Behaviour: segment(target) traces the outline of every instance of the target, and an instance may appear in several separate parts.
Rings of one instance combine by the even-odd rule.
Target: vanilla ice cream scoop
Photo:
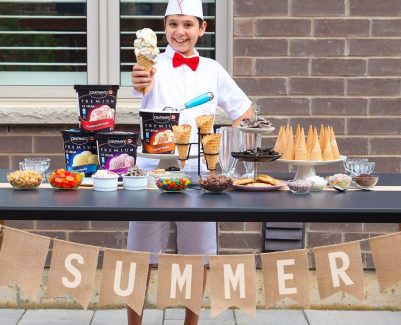
[[[156,59],[159,53],[159,49],[157,47],[157,37],[153,30],[149,28],[144,28],[136,32],[136,36],[137,38],[134,42],[135,53],[136,57],[143,56],[152,61],[156,64]]]

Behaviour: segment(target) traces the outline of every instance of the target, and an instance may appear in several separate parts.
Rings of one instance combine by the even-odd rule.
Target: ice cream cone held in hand
[[[192,129],[191,125],[185,124],[181,125],[175,126],[172,127],[174,135],[175,141],[176,146],[177,144],[178,158],[180,161],[182,170],[185,166],[185,160],[187,159],[188,155],[188,151],[191,134],[191,129]]]
[[[135,53],[138,65],[142,66],[146,71],[150,73],[156,63],[156,59],[159,53],[159,49],[157,47],[157,36],[152,30],[148,28],[141,29],[136,32],[136,38],[134,42]],[[145,94],[147,89],[146,87],[142,89],[142,93]]]
[[[218,160],[218,157],[221,139],[221,134],[208,134],[210,135],[205,135],[202,140],[202,144],[205,157],[207,163],[207,167],[210,172],[211,175],[215,175],[214,174]]]

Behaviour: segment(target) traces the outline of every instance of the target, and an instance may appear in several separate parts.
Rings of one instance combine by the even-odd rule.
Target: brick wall
[[[400,116],[401,110],[401,0],[234,0],[233,74],[237,82],[278,129],[280,125],[301,123],[306,128],[310,123],[317,126],[323,123],[332,125],[336,133],[341,153],[348,156],[363,156],[375,161],[379,172],[401,172]],[[60,130],[71,126],[57,125],[51,127],[31,126],[0,125],[0,168],[15,168],[22,157],[35,155],[48,156],[52,159],[52,167],[59,167],[64,164],[61,141]],[[9,225],[54,237],[85,243],[116,248],[124,248],[126,243],[127,222],[75,222],[9,221]],[[399,230],[397,224],[330,224],[307,224],[306,246],[311,247],[364,238]],[[225,254],[261,251],[261,223],[219,223],[219,251]],[[286,171],[288,167],[277,163],[268,163],[261,166],[262,171]],[[343,172],[342,165],[338,164],[317,168],[318,172]],[[372,266],[368,245],[363,243],[365,266]],[[274,142],[274,135],[264,138],[264,145],[271,146]],[[169,246],[174,251],[174,227]],[[118,126],[122,129],[133,130],[133,126]]]

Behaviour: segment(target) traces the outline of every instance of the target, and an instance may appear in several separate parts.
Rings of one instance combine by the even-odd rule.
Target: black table
[[[162,193],[157,190],[131,191],[120,190],[112,192],[97,192],[90,189],[81,189],[74,191],[56,191],[51,189],[44,188],[32,191],[21,191],[10,189],[0,189],[0,215],[2,219],[27,220],[114,220],[191,221],[257,222],[269,220],[271,222],[356,222],[401,223],[401,192],[368,191],[349,191],[345,193],[330,191],[315,192],[305,195],[296,195],[286,191],[262,192],[246,192],[232,191],[222,194],[205,194],[197,190],[189,190],[182,193]],[[378,185],[401,185],[401,174],[382,174]],[[291,178],[290,174],[274,174],[277,178]]]

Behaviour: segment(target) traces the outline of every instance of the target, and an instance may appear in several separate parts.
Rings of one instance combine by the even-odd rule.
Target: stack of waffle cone
[[[174,134],[175,142],[176,146],[177,144],[178,158],[180,161],[182,170],[185,166],[185,159],[186,161],[188,155],[188,151],[192,128],[191,125],[185,124],[182,125],[174,126],[172,128]]]
[[[208,134],[210,135],[205,135],[202,140],[203,149],[206,161],[207,161],[207,166],[209,170],[211,175],[213,175],[215,171],[218,159],[219,149],[220,151],[221,134]]]
[[[201,115],[196,117],[195,120],[197,126],[200,130],[200,134],[203,136],[204,135],[211,134],[212,132],[213,127],[214,115],[212,114],[208,114],[210,115]]]
[[[150,73],[150,72],[154,66],[154,62],[151,60],[142,55],[140,55],[136,57],[138,65],[142,66],[146,71]],[[144,95],[146,91],[147,88],[143,88],[145,89],[142,89],[142,94]]]

